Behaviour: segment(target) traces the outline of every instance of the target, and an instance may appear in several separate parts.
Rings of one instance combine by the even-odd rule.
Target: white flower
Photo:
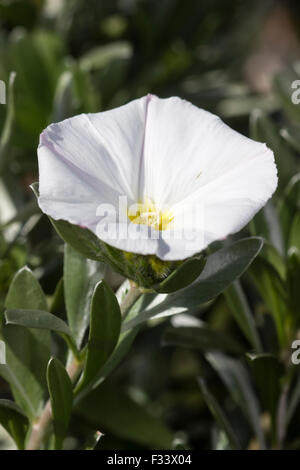
[[[273,153],[265,145],[251,140],[229,128],[216,116],[176,97],[162,99],[149,95],[113,110],[92,114],[82,114],[49,126],[41,135],[38,151],[39,165],[39,205],[44,212],[56,220],[61,219],[88,228],[109,244],[123,250],[144,255],[153,254],[164,260],[181,260],[201,251],[212,242],[223,238],[242,229],[266,203],[276,189],[277,174]],[[109,207],[116,208],[118,215],[116,219],[111,213],[106,219],[114,233],[99,229],[101,210]],[[126,196],[127,203],[125,213],[120,214],[120,200]],[[130,223],[129,234],[122,230]]]

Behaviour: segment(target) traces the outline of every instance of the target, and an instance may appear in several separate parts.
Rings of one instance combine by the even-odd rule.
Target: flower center
[[[170,210],[163,211],[159,209],[155,205],[152,200],[147,198],[145,202],[136,204],[134,210],[128,209],[128,217],[132,223],[137,224],[147,225],[159,231],[167,229],[172,221],[174,217]]]

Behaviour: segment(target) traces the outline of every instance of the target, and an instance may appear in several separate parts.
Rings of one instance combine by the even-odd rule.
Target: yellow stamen
[[[135,207],[134,211],[128,210],[128,216],[132,223],[137,224],[147,225],[159,231],[167,229],[169,225],[172,221],[174,217],[170,210],[162,211],[156,207],[151,199],[146,198],[146,201],[143,203],[138,203]]]

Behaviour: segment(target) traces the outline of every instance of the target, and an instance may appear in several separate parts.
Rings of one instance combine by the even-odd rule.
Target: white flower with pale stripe
[[[231,129],[216,116],[176,97],[162,99],[149,95],[112,110],[93,114],[82,114],[49,126],[41,135],[38,151],[39,167],[39,204],[42,211],[56,220],[62,219],[74,224],[86,227],[99,236],[101,240],[119,249],[144,255],[155,255],[163,260],[181,260],[201,251],[211,243],[241,230],[266,203],[276,189],[277,183],[277,172],[272,151],[264,144],[253,141]],[[109,216],[107,221],[114,229],[114,238],[109,231],[99,230],[99,208],[108,206],[116,209],[117,217]],[[119,213],[120,199],[126,197],[127,202],[126,215]],[[126,224],[130,225],[129,233],[123,230]],[[132,214],[130,207],[137,208]]]

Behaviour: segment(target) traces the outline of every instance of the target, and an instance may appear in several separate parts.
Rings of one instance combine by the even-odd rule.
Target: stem
[[[42,443],[46,435],[52,420],[52,414],[51,403],[50,398],[46,403],[41,415],[36,423],[33,423],[32,427],[32,431],[25,450],[36,450],[40,449]],[[123,318],[125,317],[131,307],[142,293],[141,289],[133,283],[128,292],[125,296],[120,306],[121,311]],[[80,361],[75,357],[68,367],[66,369],[69,376],[72,382],[74,383],[80,374],[84,366],[84,360]]]
[[[121,312],[123,319],[125,318],[129,310],[140,296],[142,292],[140,287],[132,283],[131,287],[123,299],[120,306]]]
[[[285,384],[279,400],[277,415],[277,438],[278,444],[277,448],[282,449],[285,436],[286,432],[286,419],[287,405],[287,401],[289,389],[289,385]]]

